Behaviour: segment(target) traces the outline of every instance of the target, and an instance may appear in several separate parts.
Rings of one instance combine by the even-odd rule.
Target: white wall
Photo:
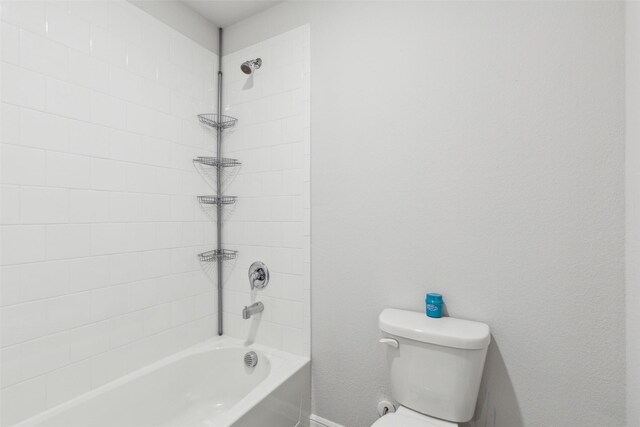
[[[184,4],[178,1],[156,0],[128,0],[134,5],[138,7],[157,19],[163,22],[213,52],[217,54],[219,50],[219,29],[205,18]]]
[[[212,134],[201,130],[195,114],[213,110],[217,56],[126,2],[20,2],[2,2],[2,232],[1,309],[2,425],[8,425],[89,390],[134,369],[214,334],[215,288],[201,270],[195,254],[212,247],[215,237],[213,223],[197,206],[195,195],[209,190],[190,162],[194,156],[213,152]]]
[[[225,52],[232,52],[300,24],[311,22],[312,176],[312,340],[314,413],[349,427],[369,426],[376,418],[375,403],[389,392],[383,353],[378,345],[377,315],[385,306],[421,310],[426,290],[443,292],[451,316],[485,321],[494,333],[475,425],[500,427],[539,426],[623,426],[625,409],[624,300],[624,9],[619,2],[287,2],[226,29]]]
[[[627,292],[626,296],[627,306],[627,422],[628,427],[640,425],[640,124],[639,120],[640,112],[640,2],[626,2],[626,203],[626,280]]]
[[[239,251],[238,261],[230,265],[224,290],[225,333],[305,356],[310,354],[310,198],[309,187],[310,147],[309,26],[303,26],[223,57],[224,77],[224,98],[226,114],[239,118],[237,127],[226,133],[223,145],[225,156],[239,159],[243,163],[237,176],[229,185],[226,194],[238,196],[238,202],[225,218],[223,238],[226,247]],[[263,290],[251,292],[247,276],[248,267],[256,260],[264,261],[271,273],[270,284]],[[241,307],[261,300],[265,305],[264,312],[248,321],[241,318]],[[251,76],[241,73],[240,63],[262,56],[264,65]]]

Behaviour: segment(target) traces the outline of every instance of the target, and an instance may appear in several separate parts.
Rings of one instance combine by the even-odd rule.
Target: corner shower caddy
[[[222,194],[222,169],[227,168],[238,167],[242,164],[236,159],[222,158],[222,131],[236,125],[238,119],[218,113],[216,114],[201,114],[197,116],[201,123],[216,130],[217,157],[197,157],[193,159],[194,163],[212,167],[216,169],[216,194],[198,196],[198,201],[203,204],[216,206],[217,240],[217,248],[198,254],[199,262],[215,262],[217,270],[218,320],[218,334],[222,335],[223,331],[222,324],[222,304],[223,262],[235,259],[237,255],[237,251],[222,248],[222,206],[236,203],[236,196],[227,196]],[[222,74],[219,70],[218,77],[218,112],[222,108],[221,91]]]
[[[199,114],[198,117],[200,122],[215,129],[219,131],[235,126],[237,119],[229,116],[218,114]]]
[[[216,194],[211,196],[198,196],[198,202],[208,205],[230,205],[235,203],[238,197],[234,196],[226,196],[222,194],[220,168],[239,167],[242,163],[236,159],[232,159],[221,157],[196,157],[192,162],[216,168],[217,182]],[[216,130],[219,135],[222,130],[235,126],[238,120],[234,117],[217,114],[198,114],[198,118],[200,122]],[[198,254],[200,261],[207,262],[217,261],[219,258],[224,261],[236,258],[237,251],[219,248]],[[218,138],[218,154],[220,154],[221,134]],[[218,211],[218,223],[223,219]]]

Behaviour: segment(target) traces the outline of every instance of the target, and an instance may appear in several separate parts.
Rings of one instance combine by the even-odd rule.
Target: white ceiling
[[[250,16],[258,13],[282,1],[283,0],[186,0],[179,0],[184,4],[205,18],[218,27],[226,27]]]

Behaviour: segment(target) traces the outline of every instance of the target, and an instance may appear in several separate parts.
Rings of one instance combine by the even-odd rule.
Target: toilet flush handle
[[[399,347],[399,344],[397,340],[389,338],[383,338],[378,341],[381,343],[386,344],[392,347],[397,348]]]

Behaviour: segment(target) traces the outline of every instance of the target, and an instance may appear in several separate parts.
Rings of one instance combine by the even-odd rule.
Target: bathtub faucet
[[[262,302],[257,302],[249,306],[245,306],[242,312],[242,315],[243,319],[248,319],[253,315],[261,312],[264,310],[264,306]]]

